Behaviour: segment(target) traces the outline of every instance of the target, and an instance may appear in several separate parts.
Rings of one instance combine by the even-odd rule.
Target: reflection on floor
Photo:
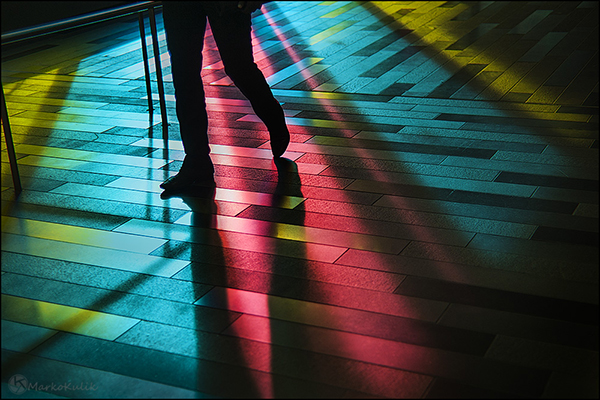
[[[129,397],[410,397],[598,397],[598,2],[269,2],[254,17],[255,57],[285,110],[293,140],[281,163],[272,162],[267,134],[248,103],[225,75],[209,31],[204,68],[217,187],[213,196],[161,197],[160,183],[179,169],[182,159],[168,57],[160,12],[158,20],[169,124],[168,138],[163,138],[157,96],[154,114],[149,118],[137,20],[129,17],[2,48],[2,77],[24,190],[15,198],[4,141],[2,155],[2,396]]]

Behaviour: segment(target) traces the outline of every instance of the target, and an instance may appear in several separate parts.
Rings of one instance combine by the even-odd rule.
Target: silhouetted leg
[[[201,76],[202,64],[202,53],[206,23],[206,14],[199,2],[176,2],[168,1],[163,4],[163,14],[167,43],[171,59],[171,68],[176,100],[176,110],[180,128],[180,132],[186,156],[180,172],[186,174],[191,173],[195,175],[212,176],[214,170],[209,156],[210,150],[207,133],[208,127],[208,119],[206,110],[205,95]]]
[[[251,15],[235,11],[221,16],[209,14],[209,22],[226,72],[233,82],[250,102],[255,113],[265,124],[270,134],[271,140],[271,145],[275,157],[279,157],[285,150],[289,142],[289,134],[286,124],[283,110],[280,104],[274,97],[264,76],[254,61],[253,54],[251,32]]]

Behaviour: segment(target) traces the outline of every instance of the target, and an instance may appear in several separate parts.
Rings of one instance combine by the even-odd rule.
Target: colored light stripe
[[[188,261],[177,260],[119,250],[115,250],[57,241],[12,234],[2,232],[2,250],[12,252],[34,256],[43,257],[115,269],[166,277],[171,277],[189,264]]]
[[[65,107],[92,108],[94,109],[109,105],[111,103],[100,102],[86,101],[68,100],[27,96],[20,96],[12,92],[10,97],[10,101],[7,101],[7,108],[10,109],[10,104],[14,104],[17,107],[22,104],[26,104],[49,105]]]
[[[193,304],[209,307],[224,309],[252,315],[317,326],[325,328],[344,330],[348,329],[348,320],[360,320],[366,317],[372,316],[371,311],[345,307],[340,309],[334,297],[330,298],[324,297],[317,302],[300,300],[231,288],[216,287],[198,300]],[[445,310],[448,303],[440,301],[388,294],[397,302],[393,315],[425,321],[435,322]],[[365,308],[370,308],[365,300]],[[358,292],[366,295],[368,291]]]
[[[266,159],[272,159],[273,157],[272,152],[268,149],[240,147],[226,145],[210,144],[211,154],[228,155],[232,156],[257,158]],[[143,138],[131,144],[133,146],[149,147],[159,149],[169,148],[171,150],[179,150],[183,151],[183,145],[181,141],[177,140],[169,140],[166,146],[163,140],[159,139],[153,139]],[[287,159],[295,160],[302,156],[302,153],[296,153],[287,151],[285,155]]]
[[[279,240],[290,240],[298,243],[322,245],[327,247],[332,246],[340,248],[351,248],[393,254],[397,254],[408,244],[408,240],[348,232],[265,221],[220,215],[216,215],[214,229],[224,232],[247,235],[251,240],[255,236],[267,237]],[[170,228],[159,222],[132,219],[119,227],[115,231],[142,235],[146,234],[153,237],[181,240],[193,240],[192,232],[182,229],[181,225],[191,226],[192,213],[188,213],[178,220]],[[156,228],[152,233],[148,233],[151,227]]]
[[[156,169],[163,167],[169,161],[160,159],[117,154],[101,153],[89,151],[79,150],[24,144],[16,144],[15,147],[18,153],[69,159],[94,162],[123,165]]]
[[[58,111],[57,113],[63,115],[87,117],[94,117],[93,119],[101,120],[105,118],[116,119],[122,119],[132,121],[142,121],[146,123],[148,122],[149,117],[148,113],[126,112],[100,109],[96,109],[72,107],[67,107]],[[153,121],[155,124],[161,122],[161,116],[153,114]]]
[[[116,315],[46,302],[2,294],[2,319],[56,330],[69,332],[107,340],[115,340],[141,320]]]
[[[353,9],[358,6],[360,5],[354,2],[349,3],[351,4],[347,4],[340,7],[326,14],[319,17],[320,18],[334,18],[348,11]]]
[[[40,221],[2,216],[1,220],[2,224],[2,232],[39,238],[71,243],[118,250],[122,250],[144,254],[148,254],[165,243],[166,240],[129,235],[108,231]]]
[[[14,125],[37,126],[45,121],[50,121],[64,125],[72,124],[109,127],[99,132],[102,132],[115,126],[134,128],[148,128],[157,123],[155,121],[151,126],[147,120],[141,121],[126,119],[119,119],[107,117],[102,117],[94,116],[93,118],[83,115],[66,114],[56,113],[49,113],[38,111],[26,111],[20,115],[18,120],[15,121]],[[11,119],[11,124],[13,123],[13,119]]]
[[[343,114],[330,111],[335,109],[335,105],[330,99],[322,98],[321,102],[323,109],[328,111],[329,120],[321,120],[297,118],[288,118],[288,124],[316,126],[328,127],[340,129],[349,129],[366,130],[365,125],[374,123],[371,118],[365,118],[364,123],[358,123],[348,122]],[[464,122],[459,122],[455,124],[451,121],[444,121],[427,120],[421,120],[414,118],[397,118],[387,121],[404,126],[409,125],[432,127],[453,128],[457,129],[463,126]],[[402,154],[398,152],[388,151],[376,151],[358,148],[349,148],[346,154],[364,159],[375,158],[379,158],[397,160],[402,158]],[[447,240],[447,235],[443,234],[441,239],[437,237],[431,232],[420,230],[408,235],[421,240],[430,241]],[[338,146],[317,146],[316,153],[326,152],[330,150],[334,152],[339,152]],[[292,143],[289,149],[293,151],[303,147],[304,151],[309,144]],[[381,171],[373,171],[373,181],[379,181],[385,173]],[[297,61],[299,55],[287,48],[285,48],[292,60]],[[285,39],[277,26],[272,26],[275,34],[285,42]],[[253,116],[247,115],[239,119],[241,121],[251,121]],[[378,58],[372,57],[365,60],[365,62],[378,62]],[[404,6],[393,3],[391,8],[397,7],[394,12]],[[306,76],[306,81],[313,86],[313,78]],[[265,19],[270,20],[267,14]],[[382,6],[388,7],[389,3]],[[463,242],[466,238],[461,238]],[[390,8],[386,8],[387,12]],[[450,126],[446,123],[450,122]]]
[[[118,79],[114,78],[108,79],[104,77],[78,76],[60,74],[59,70],[54,70],[55,74],[43,73],[45,74],[39,74],[23,72],[11,74],[11,77],[16,78],[24,78],[20,82],[30,81],[35,84],[36,82],[45,81],[57,82],[62,81],[72,82],[74,84],[85,83],[100,84],[104,84],[112,86],[117,85],[122,85],[131,89],[140,86],[136,83],[132,83],[126,79]],[[56,100],[68,102],[74,101],[72,100],[52,99]]]
[[[451,121],[411,118],[395,118],[389,117],[385,120],[380,122],[375,122],[370,119],[365,118],[363,122],[348,121],[338,116],[337,120],[333,117],[335,113],[330,113],[331,119],[304,118],[298,117],[290,117],[285,120],[290,125],[308,126],[315,127],[342,129],[354,129],[363,130],[368,129],[367,126],[376,123],[396,125],[398,130],[404,126],[421,126],[431,128],[439,127],[442,128],[451,128],[458,129],[465,125],[465,122],[457,121]],[[242,122],[261,122],[255,115],[246,115],[236,120]],[[337,115],[343,115],[341,112]],[[372,117],[376,120],[378,117]]]
[[[197,243],[248,251],[292,257],[300,257],[304,259],[333,263],[348,249],[342,247],[313,243],[308,243],[234,231],[229,231],[158,222],[145,220],[133,219],[118,227],[115,231],[149,236],[159,238]]]
[[[38,167],[53,168],[57,169],[72,170],[77,170],[85,166],[91,164],[86,161],[75,160],[63,158],[49,157],[32,155],[28,155],[18,160],[19,165],[26,165]]]
[[[174,197],[167,199],[162,199],[160,195],[163,191],[159,186],[161,182],[132,178],[120,178],[104,186],[98,186],[73,183],[67,183],[51,191],[53,193],[111,200],[157,207],[167,207],[185,210],[191,209],[180,197]],[[272,206],[277,201],[277,207],[293,209],[305,200],[301,197],[289,196],[276,196],[272,194],[221,188],[217,188],[215,192],[215,200],[237,203]]]
[[[42,128],[58,129],[99,133],[104,132],[114,127],[116,125],[102,125],[94,123],[71,122],[67,121],[58,121],[50,119],[37,119],[27,118],[19,116],[9,118],[11,126],[18,126]]]

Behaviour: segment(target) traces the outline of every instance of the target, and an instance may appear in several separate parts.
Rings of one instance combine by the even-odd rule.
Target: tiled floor
[[[218,187],[214,199],[188,197],[161,199],[160,182],[177,171],[183,157],[175,113],[169,63],[160,11],[158,19],[169,123],[168,141],[163,139],[157,97],[153,119],[149,120],[137,20],[131,17],[2,48],[2,77],[24,190],[16,199],[3,141],[2,158],[2,397],[293,397],[297,398],[598,397],[598,2],[291,2],[268,2],[254,17],[255,56],[286,113],[293,139],[282,163],[272,162],[267,133],[244,98],[225,75],[209,31],[203,74],[209,103],[210,137]]]

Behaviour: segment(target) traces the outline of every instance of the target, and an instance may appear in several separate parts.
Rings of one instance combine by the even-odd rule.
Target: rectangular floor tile
[[[516,338],[502,335],[498,335],[486,355],[487,358],[501,360],[513,363],[563,372],[570,373],[586,377],[592,382],[595,378],[598,367],[598,352],[585,349],[577,349],[570,346],[565,346],[540,342],[535,340]]]
[[[65,149],[37,146],[21,144],[14,147],[17,152],[41,156],[46,156],[84,161],[91,161],[143,167],[148,168],[160,168],[169,162],[163,160],[141,157],[130,156],[117,154],[105,154],[87,151]]]
[[[279,207],[293,209],[303,202],[304,198],[293,196],[278,196],[276,200],[272,194],[260,193],[223,188],[217,187],[215,194],[215,200],[220,201],[225,201],[234,203],[251,204],[270,206],[276,201]],[[155,193],[161,193],[164,191],[159,186],[161,182],[144,180],[135,178],[119,178],[106,185],[107,187],[141,191]],[[239,212],[245,208],[240,207]]]
[[[166,224],[158,222],[141,220],[132,220],[117,229],[116,231],[130,233],[137,232],[144,235],[178,241],[250,251],[278,255],[286,255],[294,257],[302,256],[314,261],[333,262],[347,249],[343,247],[314,243],[307,243],[288,239],[231,231],[220,232],[214,229],[181,225]],[[153,254],[171,254],[170,246],[163,246],[166,248],[160,248]]]
[[[12,296],[2,295],[2,319],[50,329],[71,332],[108,340],[113,340],[135,325],[140,320],[86,310],[67,306]]]
[[[512,238],[503,238],[494,235],[476,234],[467,247],[469,248],[485,250],[502,251],[506,253],[517,254],[536,257],[541,259],[550,258],[574,262],[589,263],[598,263],[597,241],[590,243],[569,243],[554,241],[528,240]],[[589,233],[581,232],[581,236],[590,239],[594,237],[594,233]]]
[[[534,255],[525,255],[485,249],[461,248],[421,242],[412,242],[400,253],[405,256],[464,264],[485,268],[493,268],[507,271],[520,272],[536,276],[557,278],[561,278],[566,281],[583,282],[597,279],[597,270],[593,261],[586,262],[552,258],[538,258]]]
[[[181,260],[166,259],[159,257],[120,250],[104,249],[97,247],[91,247],[79,244],[75,244],[6,233],[2,233],[3,250],[12,252],[81,263],[142,273],[170,277],[188,264],[188,262]]]
[[[514,292],[556,299],[560,299],[593,304],[596,298],[596,289],[594,284],[589,282],[577,282],[564,280],[561,276],[545,276],[524,274],[517,270],[510,270],[495,268],[493,262],[480,266],[473,266],[455,262],[415,257],[400,255],[384,255],[365,251],[349,250],[335,262],[339,264],[384,271],[392,271],[396,273],[456,283]]]
[[[348,304],[349,308],[365,311],[371,311],[395,316],[412,318],[430,322],[434,322],[447,305],[446,303],[402,296],[395,296],[385,293],[371,292],[372,296],[387,299],[388,303],[383,306],[374,303],[367,299],[369,292],[361,289],[345,288],[339,288],[339,293],[327,296],[327,284],[314,284],[323,288],[323,293],[317,293],[307,300],[329,304],[331,306],[338,305],[343,298],[352,296],[359,297],[352,305]],[[311,304],[301,302],[275,298],[271,301],[268,295],[243,290],[231,289],[225,290],[216,288],[196,302],[197,304],[215,307],[222,307],[226,306],[230,309],[246,313],[262,315],[270,315],[265,307],[273,301],[279,301],[283,307],[287,304],[296,305],[302,310]],[[330,291],[335,289],[331,284]]]
[[[167,209],[160,207],[152,207],[131,203],[129,203],[127,207],[123,207],[123,203],[119,200],[106,200],[94,198],[87,198],[83,202],[80,197],[45,192],[43,193],[39,192],[30,191],[19,194],[19,201],[25,203],[44,206],[57,207],[62,207],[69,210],[106,214],[127,218],[146,218],[159,221],[172,221],[177,219],[189,212],[188,208],[184,209],[172,208]],[[7,192],[3,194],[3,200],[13,201],[14,197]]]
[[[58,332],[56,330],[50,329],[44,327],[24,324],[7,320],[3,318],[1,323],[2,331],[2,348],[25,354]]]
[[[306,238],[310,240],[317,240],[319,231],[333,239],[338,238],[350,248],[383,252],[397,255],[399,248],[406,244],[406,240],[422,240],[457,245],[467,245],[474,235],[470,231],[455,232],[455,226],[451,226],[447,229],[434,227],[423,227],[411,222],[399,221],[376,221],[360,218],[350,218],[325,214],[321,209],[319,213],[306,212],[303,208],[289,213],[284,212],[276,213],[267,208],[249,207],[237,216],[249,220],[270,221],[272,225],[279,227],[283,230],[287,229],[288,224],[303,224]],[[373,235],[373,240],[366,239],[366,235]],[[289,233],[293,232],[293,227]]]
[[[534,340],[547,343],[551,343],[593,350],[598,350],[598,343],[595,339],[599,333],[597,325],[568,322],[554,318],[539,317],[525,314],[517,310],[517,312],[502,311],[496,309],[453,303],[448,308],[438,322],[446,326],[451,326],[481,332],[494,332],[508,336]]]
[[[114,293],[125,292],[142,296],[187,303],[191,303],[206,293],[212,287],[208,285],[150,275],[142,275],[127,271],[63,261],[46,258],[42,258],[15,253],[2,252],[3,261],[2,268],[3,273],[11,273],[23,275],[25,280],[29,277],[80,285],[92,288],[110,290]]]
[[[433,298],[443,301],[499,310],[573,322],[585,324],[592,324],[597,323],[598,319],[596,311],[598,307],[590,304],[534,296],[511,292],[446,282],[439,280],[432,280],[424,278],[407,277],[400,285],[395,293],[412,296],[422,296],[426,298]]]
[[[535,240],[557,242],[562,242],[592,246],[598,245],[598,232],[591,232],[560,228],[544,227],[540,225],[530,239]]]
[[[151,238],[138,237],[131,235],[125,235],[114,232],[38,221],[26,219],[21,219],[4,216],[2,218],[2,232],[64,242],[111,249],[120,250],[144,254],[148,254],[165,243],[165,240],[158,240]]]
[[[387,271],[382,271],[306,260],[279,255],[273,255],[262,253],[255,253],[241,250],[223,249],[217,257],[218,251],[214,251],[215,257],[210,259],[208,263],[195,262],[178,273],[172,278],[186,282],[196,282],[203,287],[207,285],[230,286],[235,284],[235,288],[251,290],[258,288],[267,292],[274,289],[272,282],[284,293],[297,283],[302,287],[308,279],[312,282],[324,283],[391,293],[403,279],[403,275]]]
[[[127,287],[141,287],[152,280],[152,276],[139,274],[131,277],[113,290],[109,290],[97,287],[20,275],[11,273],[3,276],[3,291],[8,295],[56,303],[75,308],[114,315],[137,320],[141,319],[174,326],[189,327],[210,332],[219,332],[231,323],[231,320],[237,318],[238,314],[230,311],[192,305],[192,301],[206,292],[201,286],[184,283],[195,292],[185,298],[173,301],[157,297],[132,294],[123,290]],[[30,287],[33,282],[37,287]]]

